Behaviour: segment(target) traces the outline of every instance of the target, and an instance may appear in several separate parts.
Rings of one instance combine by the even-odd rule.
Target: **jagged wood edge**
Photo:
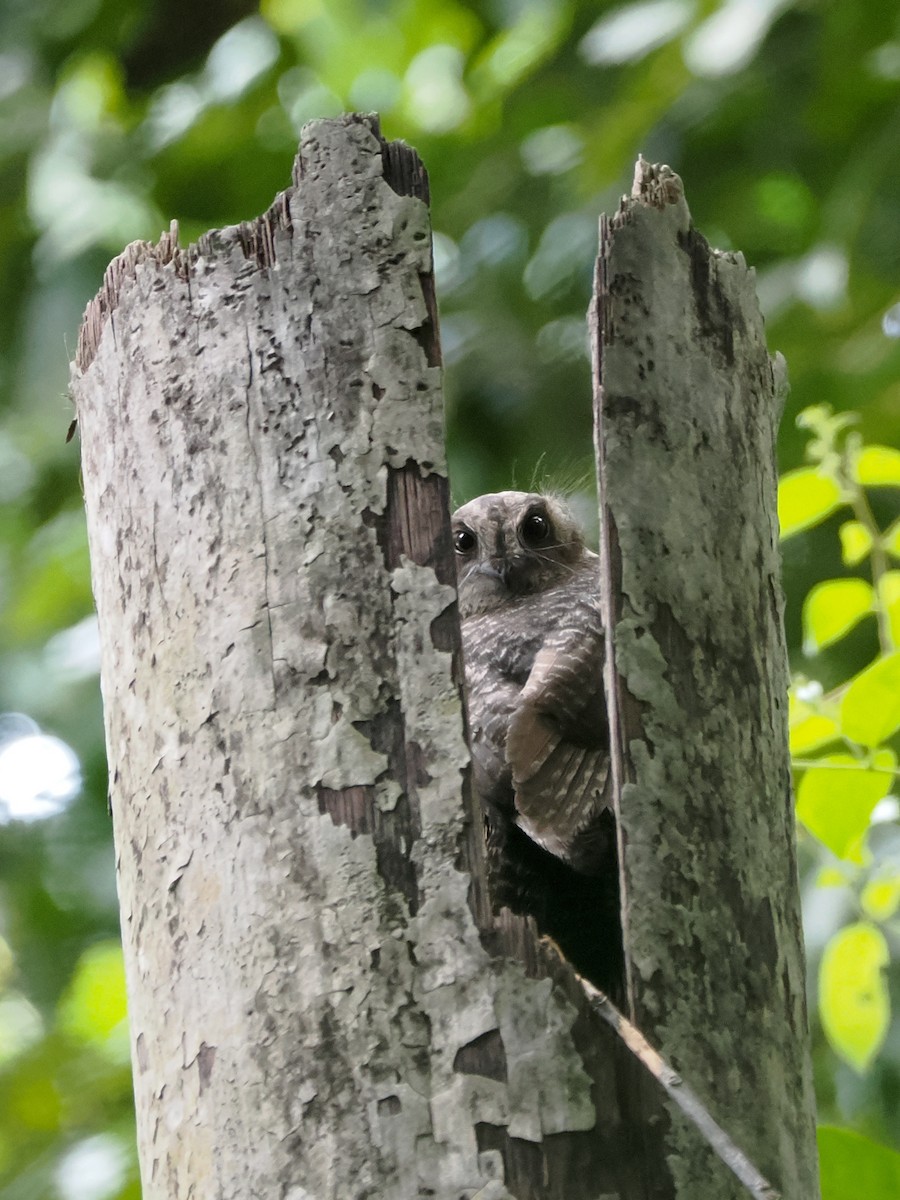
[[[636,1025],[614,1006],[608,997],[580,976],[578,978],[592,1011],[612,1028],[633,1057],[653,1077],[754,1200],[781,1200],[781,1196],[711,1115],[699,1097],[659,1052],[653,1048]],[[650,164],[640,154],[636,163],[631,195],[622,197],[615,215],[600,214],[600,245],[588,318],[593,355],[593,381],[596,449],[599,463],[602,459],[598,418],[601,401],[602,353],[611,331],[607,323],[608,307],[600,305],[605,259],[603,252],[611,232],[627,223],[634,202],[661,209],[684,198],[683,180],[665,164]],[[623,786],[633,778],[623,751],[621,728],[629,728],[628,714],[622,710],[637,703],[621,684],[616,668],[614,639],[608,639],[606,660],[606,689],[610,735],[610,768],[619,842],[619,863],[623,864],[623,847],[619,815]],[[600,551],[604,569],[601,575],[601,601],[607,630],[614,629],[615,599],[622,585],[621,559],[614,520],[606,504],[604,472],[597,470],[601,530]],[[630,963],[626,955],[626,985],[630,1003],[631,994]],[[622,906],[623,923],[627,922],[627,905]]]
[[[141,263],[152,262],[161,267],[170,265],[181,278],[188,280],[197,258],[210,255],[225,237],[238,240],[248,260],[254,260],[264,269],[276,261],[275,237],[282,232],[291,233],[290,200],[301,184],[301,158],[298,150],[294,162],[291,186],[278,194],[266,212],[255,218],[224,229],[211,230],[201,236],[197,243],[184,247],[179,246],[179,224],[175,219],[156,243],[140,240],[131,243],[109,263],[99,290],[86,307],[78,338],[74,364],[80,374],[90,367],[108,319],[117,308],[122,289]],[[385,179],[398,194],[413,196],[429,204],[430,194],[427,171],[416,153],[405,142],[384,140],[377,114],[348,114],[348,119],[367,124],[381,143]]]

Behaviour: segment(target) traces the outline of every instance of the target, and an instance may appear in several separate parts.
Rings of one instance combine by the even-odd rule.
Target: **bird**
[[[478,496],[453,512],[452,539],[455,552],[467,711],[474,784],[484,814],[489,889],[494,907],[534,917],[540,932],[552,939],[577,972],[611,996],[620,995],[624,979],[616,830],[611,801],[608,725],[603,686],[605,632],[599,602],[600,565],[563,498],[538,492],[505,491]]]

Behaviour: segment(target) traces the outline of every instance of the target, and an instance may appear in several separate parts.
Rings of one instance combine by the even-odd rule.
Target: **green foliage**
[[[863,838],[869,828],[871,816],[878,802],[889,793],[895,772],[896,760],[891,750],[884,750],[872,757],[870,765],[864,765],[850,754],[826,754],[804,771],[797,790],[797,812],[807,829],[838,857],[856,863],[863,861]],[[838,734],[836,724],[829,733],[827,740],[832,741]]]
[[[895,1200],[900,1194],[900,1154],[848,1130],[821,1125],[818,1131],[818,1141],[822,1182],[822,1200]]]
[[[900,653],[895,652],[884,656],[856,676],[847,687],[840,706],[840,726],[845,738],[861,747],[874,748],[886,741],[900,726]],[[885,640],[890,645],[894,641],[889,635]]]
[[[386,135],[410,140],[430,169],[453,487],[457,500],[542,473],[592,476],[589,369],[584,324],[599,212],[613,210],[639,150],[682,173],[695,221],[717,246],[741,249],[757,269],[770,343],[789,360],[792,388],[780,441],[789,641],[799,677],[791,696],[791,734],[804,839],[806,917],[813,963],[846,926],[878,930],[896,959],[898,849],[883,813],[898,747],[891,656],[900,645],[900,451],[900,339],[886,336],[900,250],[894,167],[900,32],[894,3],[762,5],[753,27],[741,26],[742,7],[715,1],[650,6],[575,0],[253,0],[182,6],[171,0],[46,0],[3,6],[0,23],[0,712],[24,713],[77,749],[84,785],[69,810],[42,822],[0,825],[0,1167],[3,1197],[67,1197],[64,1170],[80,1172],[81,1155],[105,1156],[111,1182],[97,1197],[136,1198],[128,1073],[123,1050],[115,901],[87,552],[81,515],[77,443],[65,446],[67,366],[84,306],[99,285],[106,262],[134,237],[154,238],[177,217],[184,240],[263,211],[287,181],[298,132],[305,120],[351,108],[380,110]],[[816,1046],[820,1103],[827,1116],[899,1145],[900,1049],[894,1022],[875,1057],[839,1060],[842,1000],[826,981],[829,1037]],[[822,1147],[825,1182],[840,1175],[840,1132]],[[808,463],[792,416],[825,403],[805,423],[815,438]],[[861,411],[859,442],[838,411],[849,405]],[[852,994],[874,1047],[879,1025]]]
[[[0,998],[0,1177],[7,1180],[4,1197],[47,1196],[80,1195],[71,1182],[86,1166],[85,1155],[92,1157],[91,1169],[106,1178],[110,1188],[96,1195],[124,1200],[139,1196],[133,1129],[130,1118],[131,1086],[130,1055],[127,1035],[121,949],[115,941],[90,946],[80,958],[53,1022],[45,1020],[34,1005],[13,985]]]
[[[880,928],[868,922],[857,922],[838,931],[830,940],[822,956],[819,973],[819,1002],[824,1029],[833,1046],[857,1070],[866,1070],[883,1043],[890,1019],[889,999],[883,971],[890,959],[886,940]]]
[[[842,497],[841,490],[836,480],[813,469],[802,468],[785,474],[780,481],[778,496],[778,515],[782,536],[786,537],[818,524],[831,514],[840,505]]]
[[[118,942],[109,941],[92,946],[81,957],[67,989],[61,999],[58,1011],[58,1027],[69,1037],[108,1053],[112,1060],[128,1061],[127,1020],[125,982],[121,948]]]
[[[866,580],[852,579],[840,579],[825,582],[814,587],[807,596],[803,606],[804,649],[808,654],[814,653],[838,640],[851,630],[863,617],[873,610],[874,599],[872,586]]]
[[[797,815],[818,847],[819,884],[843,889],[849,902],[843,907],[844,920],[833,924],[820,950],[817,987],[818,1011],[825,1036],[835,1054],[861,1076],[875,1074],[891,1028],[890,969],[900,933],[900,850],[896,837],[897,732],[900,728],[900,652],[897,648],[898,608],[897,572],[888,566],[895,551],[893,514],[900,496],[900,454],[888,447],[865,444],[853,428],[854,418],[818,407],[801,414],[800,423],[811,435],[808,451],[813,494],[832,499],[802,508],[791,499],[795,482],[782,480],[788,524],[785,537],[824,523],[836,509],[852,514],[837,527],[844,569],[862,572],[812,586],[803,604],[804,652],[812,666],[825,650],[848,638],[861,622],[871,621],[876,635],[873,658],[855,667],[826,692],[799,676],[792,686],[790,718],[792,751],[798,775]],[[885,1149],[828,1132],[823,1147],[824,1195],[848,1195],[843,1156],[861,1146],[876,1173],[893,1161]],[[890,1194],[866,1188],[853,1194]]]

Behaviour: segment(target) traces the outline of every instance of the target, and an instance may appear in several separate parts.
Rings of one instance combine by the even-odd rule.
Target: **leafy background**
[[[351,108],[381,111],[385,132],[417,147],[431,175],[453,482],[456,499],[535,478],[568,479],[578,503],[590,468],[589,371],[583,331],[598,216],[626,190],[636,153],[671,164],[684,178],[695,221],[716,246],[742,250],[756,269],[772,348],[786,354],[792,381],[779,449],[788,479],[782,497],[788,634],[796,680],[792,699],[815,1063],[825,1200],[900,1196],[900,1026],[897,1011],[900,849],[894,763],[900,671],[897,664],[900,470],[885,448],[900,445],[900,214],[896,192],[900,125],[900,19],[894,0],[658,0],[619,6],[576,0],[199,0],[7,0],[0,12],[0,1027],[0,1196],[97,1200],[138,1196],[94,627],[75,441],[67,446],[67,373],[81,314],[109,259],[134,237],[154,238],[177,217],[183,240],[259,213],[285,184],[301,124]]]

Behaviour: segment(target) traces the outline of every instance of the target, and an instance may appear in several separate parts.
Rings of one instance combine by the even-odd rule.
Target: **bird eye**
[[[520,527],[520,531],[523,542],[528,546],[534,546],[542,544],[550,537],[552,530],[549,520],[543,514],[535,512],[525,517]]]
[[[458,554],[466,554],[472,551],[476,545],[476,536],[468,529],[464,527],[455,531],[453,535],[453,542],[455,550]]]

